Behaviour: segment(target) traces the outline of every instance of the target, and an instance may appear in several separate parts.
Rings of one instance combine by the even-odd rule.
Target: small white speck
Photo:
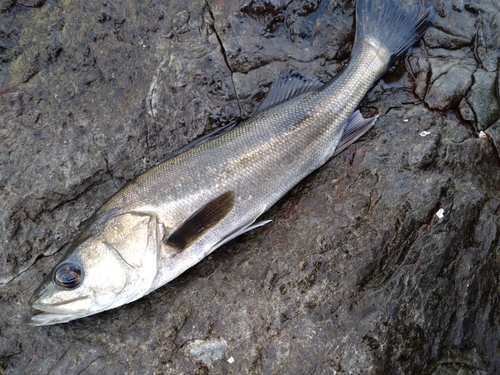
[[[483,140],[489,140],[489,138],[488,134],[484,133],[486,132],[480,131],[478,135],[479,138]]]
[[[402,121],[407,122],[409,121],[409,119],[405,119]]]
[[[231,355],[231,357],[227,359],[227,362],[230,364],[234,362],[234,359]]]
[[[444,216],[444,210],[445,209],[441,208],[436,212],[436,216],[440,219],[442,219]]]
[[[427,131],[422,131],[420,134],[421,137],[426,137],[428,135],[432,133]]]

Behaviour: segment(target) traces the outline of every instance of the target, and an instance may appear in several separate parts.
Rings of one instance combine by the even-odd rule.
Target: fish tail
[[[367,42],[377,47],[384,47],[388,52],[389,66],[406,55],[408,51],[423,35],[428,28],[432,24],[437,12],[433,6],[420,1],[411,5],[404,5],[396,0],[358,0],[356,8],[356,34],[354,47],[360,44]]]

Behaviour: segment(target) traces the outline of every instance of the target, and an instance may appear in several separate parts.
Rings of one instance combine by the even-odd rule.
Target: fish
[[[271,86],[267,96],[252,116],[236,125],[231,123],[171,155],[168,159],[145,172],[109,198],[88,220],[63,257],[35,291],[30,303],[37,312],[28,319],[27,324],[38,326],[67,322],[121,306],[141,298],[172,280],[232,239],[257,227],[267,224],[270,220],[257,221],[260,216],[303,179],[357,139],[374,124],[376,117],[364,118],[357,108],[364,96],[395,62],[403,57],[433,23],[437,11],[433,6],[420,1],[411,5],[403,5],[396,0],[358,0],[355,11],[356,31],[349,62],[326,85],[314,78],[290,69],[281,73]]]

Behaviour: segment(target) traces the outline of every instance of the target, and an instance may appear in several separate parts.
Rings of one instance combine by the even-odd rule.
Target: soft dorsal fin
[[[170,235],[166,242],[166,244],[183,251],[188,247],[204,234],[204,233],[217,224],[232,210],[234,203],[234,192],[227,192],[212,201],[208,203],[192,215],[178,228]]]
[[[376,116],[369,118],[364,118],[358,109],[349,117],[347,124],[344,129],[344,131],[335,151],[333,155],[334,156],[340,153],[364,134],[373,126],[378,116]]]
[[[262,102],[255,113],[263,111],[271,107],[284,102],[307,92],[313,91],[317,89],[321,88],[325,85],[315,78],[301,73],[291,68],[280,73],[273,83],[266,97]]]

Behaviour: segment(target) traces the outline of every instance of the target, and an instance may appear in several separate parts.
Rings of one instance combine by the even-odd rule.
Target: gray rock
[[[471,45],[472,41],[471,38],[467,38],[462,36],[451,35],[441,30],[435,28],[431,28],[425,35],[424,40],[427,45],[432,48],[439,48],[441,47],[449,49],[456,49],[467,46]]]
[[[496,85],[496,94],[497,98],[499,98],[500,98],[500,70],[497,70]],[[498,99],[499,101],[500,99]]]
[[[460,61],[448,59],[444,59],[445,65],[440,67],[437,60],[432,58],[431,63],[432,74],[431,77],[431,84],[425,96],[425,102],[433,109],[445,110],[451,108],[457,107],[460,102],[471,86],[472,82],[472,75],[476,66],[471,64],[463,63]]]
[[[439,140],[439,136],[436,135],[424,130],[419,135],[426,138],[426,142],[413,145],[410,149],[408,155],[408,161],[410,165],[418,165],[421,169],[433,161],[437,155],[437,147]]]
[[[472,75],[477,70],[477,65],[472,55],[467,49],[453,50],[444,50],[440,47],[429,51],[428,55],[433,56],[430,58],[427,56],[414,57],[410,59],[413,73],[417,74],[415,91],[419,98],[427,103],[431,109],[435,109],[444,110],[457,107],[472,85]],[[426,72],[426,74],[419,74],[420,71]],[[474,121],[473,117],[470,121]]]
[[[460,103],[459,106],[459,110],[461,115],[463,119],[472,123],[476,123],[476,118],[474,112],[472,108],[467,101],[463,98]]]
[[[497,155],[500,150],[500,120],[499,120],[488,128],[485,132],[490,139],[496,149]]]
[[[12,7],[14,5],[15,1],[16,0],[1,0],[0,3],[0,11],[5,11]]]
[[[62,255],[84,220],[121,186],[203,132],[232,119],[250,116],[281,69],[296,68],[326,81],[336,73],[348,56],[353,36],[353,2],[284,1],[132,2],[46,2],[39,8],[12,7],[2,14],[0,64],[0,295],[3,317],[0,321],[0,373],[253,374],[317,373],[388,374],[500,373],[499,337],[500,181],[498,150],[498,121],[495,117],[496,65],[498,3],[492,0],[442,2],[436,27],[409,59],[415,80],[398,68],[393,75],[403,74],[398,81],[382,80],[369,93],[360,108],[365,112],[381,112],[378,122],[366,136],[307,178],[264,215],[274,221],[231,242],[163,288],[131,304],[67,324],[44,327],[27,327],[23,321],[33,313],[27,303],[37,285]],[[484,129],[492,141],[477,138],[478,129]],[[472,87],[466,89],[471,72],[475,72]]]
[[[498,59],[500,55],[500,5],[496,1],[491,3],[484,3],[474,4],[474,8],[480,12],[481,16],[478,21],[477,28],[476,52],[478,57],[487,72],[495,72],[498,68]]]
[[[213,362],[222,358],[226,355],[228,347],[226,341],[222,338],[213,338],[208,340],[195,340],[188,343],[185,351],[187,355],[197,362],[200,362],[206,365],[210,365]]]
[[[492,3],[480,2],[457,1],[453,2],[443,2],[438,5],[439,16],[435,19],[435,24],[424,37],[425,42],[430,44],[433,48],[439,48],[454,49],[473,44],[473,41],[476,35],[476,27],[478,19],[477,15],[480,12],[488,17],[495,13],[488,13],[487,7],[496,6]],[[483,7],[480,11],[478,7]]]
[[[496,73],[492,73],[482,70],[478,70],[474,75],[474,83],[466,97],[463,99],[467,104],[460,105],[463,110],[462,116],[469,121],[472,117],[471,112],[479,130],[484,130],[486,129],[500,118],[500,105],[496,96]]]

